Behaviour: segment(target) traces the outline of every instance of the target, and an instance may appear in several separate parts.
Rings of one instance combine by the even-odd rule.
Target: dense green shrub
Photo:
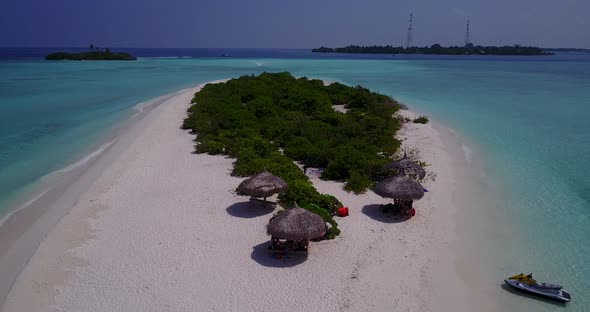
[[[305,205],[309,203],[314,201],[314,197],[319,194],[312,185],[312,184],[307,181],[303,179],[295,179],[290,182],[287,191],[283,192],[280,196],[281,201],[289,203],[294,203],[296,202],[300,205]]]
[[[425,124],[429,122],[429,120],[427,116],[421,116],[419,117],[414,119],[413,122],[414,123],[416,123]]]
[[[373,182],[371,178],[367,172],[360,171],[360,170],[355,169],[350,172],[350,176],[346,185],[344,189],[351,191],[360,192],[357,190],[364,190],[372,186]]]
[[[223,144],[217,141],[211,140],[201,140],[197,145],[196,143],[195,149],[197,153],[207,153],[211,155],[216,155],[221,154],[225,151],[224,146]]]
[[[337,83],[324,86],[322,81],[304,78],[296,79],[288,73],[264,73],[258,76],[245,76],[220,84],[209,84],[196,94],[188,111],[189,115],[183,122],[183,128],[193,130],[197,135],[196,153],[223,154],[236,158],[233,174],[239,176],[247,176],[266,170],[285,179],[290,188],[279,197],[284,204],[291,205],[296,202],[303,207],[315,207],[324,211],[328,215],[327,222],[333,222],[334,233],[339,231],[331,216],[342,203],[332,196],[318,193],[303,173],[293,162],[298,161],[307,166],[326,168],[321,178],[346,181],[345,189],[359,193],[363,192],[382,177],[383,172],[379,170],[399,148],[400,142],[394,137],[401,123],[392,116],[400,106],[394,100],[359,86],[353,88]],[[332,110],[333,103],[343,105],[350,110],[345,114]]]

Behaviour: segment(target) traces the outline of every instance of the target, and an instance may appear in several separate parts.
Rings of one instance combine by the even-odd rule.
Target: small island
[[[47,60],[78,60],[76,61],[85,60],[123,60],[127,61],[136,60],[137,58],[129,53],[121,52],[111,52],[108,48],[103,51],[98,50],[96,51],[92,51],[76,53],[58,52],[49,54],[44,58]]]
[[[333,196],[319,193],[304,172],[294,162],[298,162],[305,168],[322,168],[320,179],[344,181],[344,189],[359,194],[393,173],[383,168],[398,151],[401,141],[394,137],[401,126],[401,121],[395,115],[401,105],[393,99],[360,86],[351,87],[338,83],[326,85],[320,80],[293,77],[289,72],[278,73],[264,73],[257,76],[245,76],[220,84],[208,84],[194,96],[182,129],[190,129],[197,135],[195,152],[236,158],[232,174],[236,176],[245,177],[260,173],[265,170],[287,182],[289,188],[279,195],[279,200],[285,205],[298,205],[319,215],[332,226],[325,236],[332,239],[340,233],[333,216],[342,203]],[[344,113],[334,109],[335,104],[343,106],[348,112]]]
[[[439,44],[435,44],[429,47],[395,47],[390,45],[384,46],[362,46],[350,45],[345,47],[339,48],[320,47],[312,50],[312,52],[325,53],[353,53],[376,54],[421,54],[444,55],[525,55],[529,56],[536,55],[552,55],[553,53],[542,49],[538,47],[530,47],[517,45],[511,46],[483,46],[468,44],[462,47],[458,46],[443,47]]]

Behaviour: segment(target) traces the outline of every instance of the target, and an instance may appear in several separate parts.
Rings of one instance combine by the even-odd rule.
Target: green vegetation
[[[429,120],[427,116],[421,116],[419,117],[414,119],[413,122],[414,123],[416,123],[425,124],[429,122]]]
[[[58,52],[50,54],[45,57],[46,60],[136,60],[136,57],[124,52],[111,52],[108,48],[103,51],[93,51],[77,53]]]
[[[394,136],[400,126],[400,122],[392,117],[400,105],[390,98],[370,91],[362,87],[350,87],[337,83],[325,86],[321,80],[296,79],[288,73],[264,73],[258,76],[245,76],[220,84],[209,84],[196,94],[188,111],[190,116],[184,120],[183,128],[193,130],[197,135],[196,153],[222,154],[237,158],[232,174],[239,176],[250,176],[265,169],[282,178],[289,184],[288,190],[280,195],[280,200],[287,205],[298,204],[302,207],[315,212],[333,225],[329,236],[334,237],[340,231],[331,216],[341,204],[335,197],[317,192],[307,177],[293,161],[298,161],[307,166],[324,168],[321,179],[345,181],[346,190],[361,193],[384,177],[383,166],[390,161],[390,157],[398,150],[400,143]],[[349,111],[345,114],[332,109],[333,104],[343,104]]]
[[[357,53],[380,54],[427,54],[450,55],[550,55],[554,54],[537,47],[529,47],[517,45],[511,46],[476,46],[472,44],[460,47],[456,46],[444,47],[438,44],[435,44],[429,47],[410,47],[406,48],[402,47],[384,46],[358,46],[352,45],[341,48],[331,48],[323,47],[311,50],[312,52],[329,53]]]

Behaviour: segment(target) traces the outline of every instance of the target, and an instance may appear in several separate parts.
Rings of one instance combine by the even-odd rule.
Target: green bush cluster
[[[429,120],[427,116],[421,116],[419,117],[414,119],[413,122],[414,123],[416,123],[425,124],[429,122]]]
[[[298,161],[307,166],[324,168],[322,179],[346,181],[345,189],[358,193],[363,192],[382,176],[382,168],[401,145],[394,135],[400,127],[400,122],[392,117],[399,107],[398,103],[388,97],[372,92],[364,87],[349,87],[337,82],[325,87],[322,81],[303,78],[297,79],[288,73],[264,73],[258,76],[245,76],[220,84],[208,84],[193,98],[188,117],[184,120],[183,128],[193,130],[197,135],[196,153],[222,154],[237,158],[233,172],[236,176],[247,176],[266,170],[284,179],[289,185],[289,189],[280,195],[280,200],[288,206],[296,202],[304,208],[315,207],[325,212],[327,222],[334,223],[332,234],[339,231],[331,216],[341,204],[336,198],[317,192],[304,173],[293,162]],[[346,114],[338,112],[331,107],[336,104],[344,105],[348,110]]]

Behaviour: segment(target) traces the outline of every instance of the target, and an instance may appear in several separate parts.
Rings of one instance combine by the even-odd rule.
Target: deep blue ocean
[[[362,85],[391,96],[456,131],[482,164],[482,177],[494,190],[494,203],[472,208],[477,212],[463,231],[479,236],[478,243],[489,263],[490,271],[497,274],[496,295],[505,311],[558,311],[562,306],[509,293],[498,286],[506,274],[535,271],[540,278],[564,284],[573,295],[568,311],[586,311],[590,305],[590,178],[590,54],[570,54],[530,57],[480,56],[422,56],[315,54],[305,50],[204,49],[120,49],[141,57],[136,62],[46,61],[42,59],[45,54],[59,49],[37,48],[1,48],[0,56],[0,218],[10,212],[17,197],[32,191],[42,178],[77,161],[111,129],[132,114],[135,105],[153,98],[204,82],[264,72],[290,71],[295,75]]]

